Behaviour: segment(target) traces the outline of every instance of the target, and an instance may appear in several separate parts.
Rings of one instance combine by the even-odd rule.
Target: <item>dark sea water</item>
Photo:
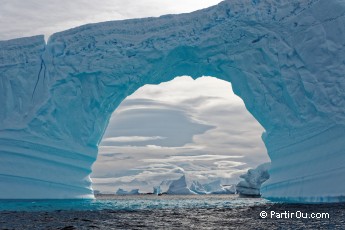
[[[142,195],[140,196],[104,196],[92,201],[88,200],[57,200],[35,201],[0,201],[0,229],[345,229],[345,204],[309,205],[272,203],[260,198],[240,198],[235,195],[176,196],[166,196]],[[267,214],[266,218],[262,212]]]

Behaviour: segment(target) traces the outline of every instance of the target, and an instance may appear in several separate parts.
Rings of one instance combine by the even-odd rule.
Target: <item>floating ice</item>
[[[190,186],[190,190],[197,194],[208,194],[208,192],[207,192],[202,184],[199,183],[201,182],[196,181],[192,181],[192,184]]]
[[[345,77],[345,2],[337,0],[273,1],[228,0],[207,9],[188,14],[172,15],[154,18],[108,22],[86,25],[52,35],[46,45],[42,35],[0,42],[0,181],[1,185],[0,198],[93,198],[90,179],[91,165],[96,159],[99,144],[111,114],[125,97],[146,84],[154,84],[171,80],[176,76],[189,75],[195,78],[204,75],[213,76],[231,82],[235,93],[243,99],[247,108],[266,130],[263,138],[272,162],[269,180],[262,185],[262,195],[272,200],[295,202],[327,202],[344,201],[345,193],[345,153]]]
[[[235,192],[235,190],[233,186],[229,185],[225,187],[223,186],[222,185],[220,180],[216,180],[216,181],[211,182],[203,185],[204,189],[206,190],[207,194],[234,194]]]
[[[116,193],[116,195],[137,195],[141,194],[139,193],[139,189],[134,189],[130,191],[122,190],[124,189],[119,188]]]
[[[162,194],[161,187],[159,186],[154,186],[153,189],[153,194],[160,195],[158,194]]]
[[[190,190],[187,186],[185,175],[184,175],[179,178],[179,179],[172,181],[167,192],[167,194],[172,195],[192,195],[196,194],[196,193]]]
[[[255,196],[259,196],[261,195],[260,190],[261,186],[265,181],[269,179],[269,175],[268,171],[270,167],[270,163],[265,163],[260,165],[254,169],[249,169],[246,174],[241,175],[240,177],[244,179],[237,184],[236,189],[237,193],[242,195]]]

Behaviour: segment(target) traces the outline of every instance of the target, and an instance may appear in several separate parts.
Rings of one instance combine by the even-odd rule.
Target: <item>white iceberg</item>
[[[235,184],[232,184],[228,185],[222,185],[223,188],[226,192],[223,194],[236,194],[236,186]]]
[[[163,180],[160,184],[159,186],[160,188],[161,193],[167,193],[168,190],[171,184],[174,180]]]
[[[201,194],[200,195],[204,194],[208,194],[208,193],[205,189],[204,187],[200,182],[196,181],[192,181],[192,183],[190,187],[190,190],[197,194]]]
[[[195,195],[196,193],[190,190],[187,186],[185,175],[183,175],[178,179],[174,181],[170,184],[168,191],[167,189],[167,194],[172,195]]]
[[[153,194],[159,195],[162,194],[161,187],[159,186],[154,186],[153,189]]]
[[[221,180],[216,180],[203,185],[208,195],[209,194],[233,194],[235,193],[234,189],[232,185],[224,186],[222,185]]]

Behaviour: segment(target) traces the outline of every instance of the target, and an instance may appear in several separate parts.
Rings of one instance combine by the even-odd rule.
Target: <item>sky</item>
[[[0,40],[6,40],[14,38],[38,35],[42,34],[46,36],[46,41],[51,34],[85,24],[107,21],[128,19],[132,18],[155,17],[166,14],[171,14],[186,13],[218,4],[222,0],[139,0],[52,0],[0,0]]]
[[[100,147],[98,159],[93,167],[92,179],[94,183],[92,188],[108,193],[113,193],[119,188],[130,189],[139,188],[144,192],[152,191],[152,186],[157,185],[162,181],[176,179],[185,173],[188,181],[196,180],[205,183],[220,179],[225,184],[237,183],[240,175],[250,168],[255,167],[259,164],[269,161],[261,136],[263,129],[246,109],[242,100],[233,94],[230,83],[211,77],[204,77],[194,80],[187,75],[159,85],[146,85],[125,99],[113,115]],[[0,0],[0,40],[6,40],[14,38],[44,34],[46,40],[53,33],[89,23],[133,18],[154,17],[166,14],[186,13],[217,4],[221,0],[105,0],[101,1],[97,0]]]

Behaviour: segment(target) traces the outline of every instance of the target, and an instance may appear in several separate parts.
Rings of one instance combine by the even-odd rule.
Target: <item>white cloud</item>
[[[156,136],[124,136],[121,136],[117,137],[111,137],[105,138],[101,141],[106,142],[137,142],[153,140],[159,140],[166,139],[166,137]]]
[[[116,110],[109,123],[109,127],[103,138],[110,138],[120,136],[158,136],[166,138],[136,141],[130,142],[130,145],[135,146],[145,146],[150,145],[154,146],[175,147],[185,146],[185,144],[193,142],[193,136],[197,134],[201,134],[215,127],[207,124],[186,113],[187,109],[182,109],[175,105],[162,102],[157,102],[153,99],[143,101],[139,100],[140,105],[139,108],[136,106],[137,100],[130,99],[126,99],[124,103]],[[118,142],[118,145],[128,145],[129,142]],[[101,144],[104,145],[109,145],[109,142]],[[142,105],[146,103],[146,106]]]
[[[170,104],[187,104],[194,103],[198,106],[203,106],[203,107],[219,105],[234,106],[243,106],[244,104],[242,99],[232,93],[231,83],[217,79],[213,77],[201,77],[195,80],[188,76],[182,76],[174,79],[174,83],[169,82],[165,82],[158,85],[146,85],[135,92],[135,94],[129,96],[128,99],[157,99],[161,102],[164,102]],[[200,99],[201,104],[197,101],[190,101]]]
[[[104,0],[100,1],[96,0],[61,0],[57,1],[53,0],[0,0],[0,40],[4,40],[13,38],[43,34],[47,36],[60,31],[65,30],[85,24],[107,21],[157,16],[165,14],[170,14],[188,12],[214,5],[222,0],[209,0],[205,1],[195,0],[190,0],[186,1],[180,0],[139,0]]]
[[[147,162],[177,162],[196,161],[206,161],[219,160],[237,158],[243,158],[243,156],[234,156],[216,155],[197,155],[193,156],[171,156],[167,158],[161,159],[145,159],[142,161]]]

